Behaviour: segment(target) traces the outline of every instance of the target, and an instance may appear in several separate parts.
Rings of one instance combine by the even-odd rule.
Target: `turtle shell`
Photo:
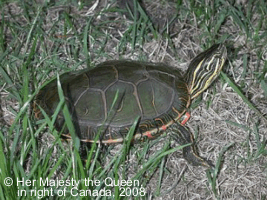
[[[122,142],[135,120],[139,118],[139,122],[134,137],[136,140],[144,137],[153,138],[159,134],[169,126],[182,117],[190,103],[190,96],[188,90],[187,84],[177,68],[175,68],[161,64],[155,64],[121,60],[123,61],[108,61],[100,64],[92,69],[75,72],[66,73],[60,76],[61,84],[67,105],[71,114],[76,133],[82,141],[93,142],[99,130],[102,143],[111,143]],[[52,115],[58,106],[59,100],[57,85],[57,81],[53,80],[43,88],[42,88],[37,96],[36,103],[43,108],[48,115]],[[64,123],[63,113],[59,113],[55,125],[56,129],[60,131]],[[63,135],[70,135],[66,127],[62,132]]]

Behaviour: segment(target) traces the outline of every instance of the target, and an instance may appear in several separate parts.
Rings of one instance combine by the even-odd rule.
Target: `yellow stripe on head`
[[[204,52],[200,54],[194,59],[191,62],[188,69],[187,74],[187,81],[189,88],[189,92],[191,95],[191,99],[195,98],[210,86],[211,83],[216,79],[220,72],[224,64],[226,59],[227,53],[225,46],[221,44],[217,45],[214,45],[210,48]]]

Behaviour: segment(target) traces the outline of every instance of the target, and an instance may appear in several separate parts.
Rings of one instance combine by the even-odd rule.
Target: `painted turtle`
[[[213,45],[213,46],[193,59],[190,64],[186,73],[183,77],[177,68],[164,65],[123,60],[108,61],[100,64],[92,69],[75,72],[66,73],[60,76],[61,85],[64,93],[65,101],[71,114],[76,133],[82,142],[93,142],[96,135],[102,126],[99,143],[115,143],[122,142],[135,120],[139,117],[139,122],[134,135],[134,140],[139,140],[146,137],[150,139],[154,138],[164,131],[171,125],[175,124],[178,128],[178,132],[174,134],[174,138],[181,144],[193,143],[183,149],[183,155],[192,165],[209,165],[207,161],[200,157],[195,149],[193,137],[191,133],[184,125],[190,116],[187,111],[191,101],[209,87],[219,74],[226,59],[227,53],[225,46],[221,44]],[[36,99],[36,104],[43,108],[46,113],[51,116],[57,107],[59,102],[59,98],[57,85],[57,81],[53,80],[41,89]],[[65,123],[63,114],[59,113],[55,125],[56,129],[60,131]],[[69,131],[66,127],[62,132],[63,136],[70,137]],[[116,101],[113,99],[117,95]]]

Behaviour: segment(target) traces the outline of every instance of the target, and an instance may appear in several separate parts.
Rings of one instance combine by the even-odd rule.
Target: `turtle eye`
[[[216,69],[218,65],[218,61],[219,61],[218,57],[214,55],[215,56],[213,56],[205,61],[204,61],[206,66],[202,68],[207,72],[212,71],[214,71],[214,69]]]
[[[206,67],[202,68],[207,72],[211,72],[209,71],[213,69],[212,68],[213,63],[209,64],[210,63],[206,63]]]
[[[205,62],[205,66],[203,66],[203,72],[202,76],[208,75],[213,76],[217,76],[222,67],[222,63],[224,63],[224,59],[220,58],[219,55],[215,55],[213,56],[208,60],[203,62]]]

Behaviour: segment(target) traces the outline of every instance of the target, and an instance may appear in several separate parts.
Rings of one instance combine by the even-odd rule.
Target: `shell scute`
[[[169,126],[185,112],[189,104],[189,95],[186,82],[185,82],[178,69],[164,65],[160,65],[148,63],[143,63],[131,61],[109,61],[99,65],[93,69],[87,70],[80,72],[63,74],[60,78],[62,87],[68,107],[73,118],[74,125],[77,133],[82,140],[87,141],[93,141],[98,131],[102,129],[101,140],[105,143],[120,141],[125,136],[137,117],[141,117],[134,137],[139,138],[143,134],[153,137]],[[57,92],[57,85],[55,80],[42,89],[37,97],[37,104],[40,104],[46,112],[52,115],[56,108],[59,98]],[[60,128],[64,123],[64,118],[61,112],[56,122],[56,127]],[[68,134],[68,130],[64,130],[62,134]]]

